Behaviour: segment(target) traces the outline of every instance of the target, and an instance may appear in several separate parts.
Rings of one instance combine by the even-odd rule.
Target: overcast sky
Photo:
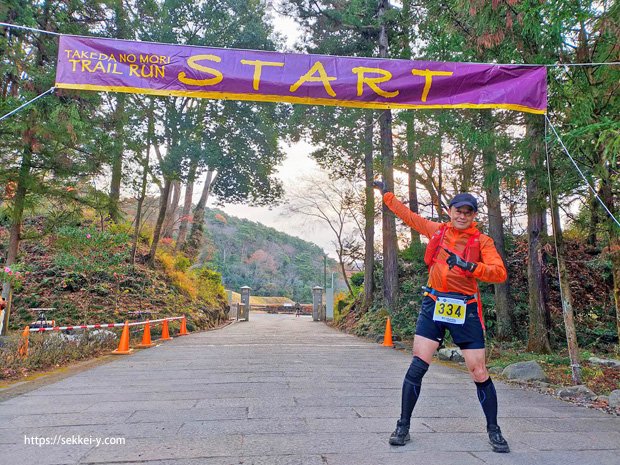
[[[284,214],[281,206],[271,208],[267,207],[253,207],[246,205],[240,205],[226,204],[222,209],[230,215],[255,221],[316,244],[332,257],[336,258],[335,249],[333,243],[333,234],[324,224],[310,221],[303,217],[293,217]],[[300,178],[313,172],[320,171],[319,167],[308,155],[313,148],[306,143],[301,142],[292,146],[282,145],[286,158],[278,170],[278,176],[284,183],[285,191],[296,185]],[[273,12],[276,19],[274,23],[277,32],[285,36],[287,40],[285,45],[291,50],[293,45],[299,36],[299,30],[294,20],[280,16]],[[195,190],[195,201],[197,202],[201,191],[201,186]],[[211,198],[208,206],[213,207],[215,202]]]

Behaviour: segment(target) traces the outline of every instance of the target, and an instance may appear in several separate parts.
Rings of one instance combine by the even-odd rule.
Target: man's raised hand
[[[374,188],[379,190],[382,195],[385,194],[386,190],[385,185],[382,181],[375,181],[374,180],[373,185]]]

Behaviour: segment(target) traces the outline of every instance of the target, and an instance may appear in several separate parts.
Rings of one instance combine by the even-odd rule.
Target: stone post
[[[322,296],[323,298],[323,288],[319,286],[315,286],[312,291],[313,297],[313,310],[312,314],[313,316],[313,321],[320,321],[323,313]]]
[[[241,300],[242,304],[239,308],[239,315],[240,313],[239,320],[249,321],[250,305],[250,300],[251,288],[248,286],[242,286],[241,289]]]

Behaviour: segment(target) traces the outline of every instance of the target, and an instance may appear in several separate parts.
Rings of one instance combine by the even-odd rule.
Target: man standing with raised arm
[[[442,224],[422,218],[396,199],[393,193],[386,190],[382,182],[377,181],[373,184],[381,193],[385,204],[410,227],[429,238],[424,260],[429,268],[429,278],[417,323],[413,346],[413,359],[404,379],[402,393],[401,416],[389,440],[390,445],[403,446],[410,438],[409,430],[411,416],[420,392],[422,380],[430,365],[434,353],[440,345],[447,329],[461,350],[468,370],[476,385],[479,400],[486,417],[489,440],[494,452],[509,452],[509,447],[497,423],[497,397],[495,388],[486,368],[486,361],[483,318],[477,280],[492,283],[501,283],[507,279],[506,268],[490,237],[480,233],[474,221],[478,210],[477,199],[470,194],[464,193],[456,195],[449,204],[450,222]]]

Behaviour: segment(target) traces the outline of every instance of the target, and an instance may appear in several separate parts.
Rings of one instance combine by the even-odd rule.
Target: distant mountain
[[[228,215],[217,209],[208,209],[205,216],[206,232],[206,243],[199,260],[222,274],[223,283],[226,288],[237,292],[243,286],[251,286],[253,295],[262,296],[281,296],[288,297],[295,301],[312,302],[311,288],[324,285],[324,251],[317,245],[289,235],[258,223]],[[332,271],[338,271],[336,260],[327,258],[327,275],[329,280]]]

